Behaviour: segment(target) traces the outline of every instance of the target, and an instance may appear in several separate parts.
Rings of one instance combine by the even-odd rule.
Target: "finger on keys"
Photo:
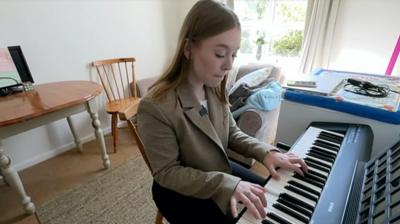
[[[302,176],[304,176],[304,174],[302,170],[301,171],[300,167],[295,164],[290,164],[290,168],[289,166],[288,168],[294,171]]]
[[[267,190],[267,189],[262,186],[261,185],[252,183],[253,186],[261,190],[265,193]]]
[[[302,159],[300,159],[299,164],[301,165],[301,169],[306,173],[308,173],[308,167],[304,160]]]
[[[248,192],[246,195],[250,200],[253,204],[257,210],[260,216],[260,218],[264,218],[266,216],[265,207],[263,204],[263,202],[260,196],[255,194],[251,192]],[[262,195],[263,197],[263,194]]]
[[[267,203],[264,193],[266,192],[258,188],[254,188],[250,190],[252,191],[252,193],[256,195],[260,200],[261,202],[263,207],[266,207]]]
[[[308,167],[306,163],[305,163],[303,159],[297,158],[292,158],[288,160],[292,163],[296,163],[300,165],[300,167],[304,173],[307,173],[308,171]]]
[[[237,205],[237,201],[233,196],[231,199],[231,204],[230,202],[231,208],[231,212],[233,217],[236,218],[238,217]]]
[[[253,216],[253,217],[257,219],[261,219],[262,218],[258,210],[254,204],[247,195],[243,194],[242,195],[242,200],[241,200],[245,205],[250,212]]]
[[[267,165],[268,170],[272,178],[276,180],[280,180],[280,177],[275,168],[272,164],[268,164],[270,165]]]

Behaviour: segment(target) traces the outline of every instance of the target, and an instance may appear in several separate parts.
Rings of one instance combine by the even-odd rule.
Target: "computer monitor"
[[[34,81],[32,77],[31,73],[25,58],[20,46],[12,46],[0,49],[0,89],[4,90],[7,89],[11,89],[15,87],[20,86],[24,83],[29,82],[33,83]],[[10,91],[5,91],[8,92]]]
[[[20,46],[9,46],[8,49],[15,65],[16,67],[22,82],[29,82],[33,83],[34,81],[32,77],[31,73],[25,58],[21,48]]]

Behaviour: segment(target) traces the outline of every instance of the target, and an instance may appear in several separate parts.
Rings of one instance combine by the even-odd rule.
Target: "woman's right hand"
[[[267,207],[267,203],[265,195],[266,189],[259,185],[244,181],[240,181],[235,190],[230,200],[231,210],[233,217],[237,218],[238,214],[237,208],[238,202],[242,202],[256,219],[260,219],[265,218],[266,214],[265,208]]]

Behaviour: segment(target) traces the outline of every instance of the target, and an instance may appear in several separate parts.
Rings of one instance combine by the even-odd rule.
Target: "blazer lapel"
[[[206,92],[209,108],[209,113],[210,119],[215,129],[217,134],[219,135],[219,140],[220,138],[222,142],[223,141],[228,137],[223,134],[225,133],[224,129],[225,123],[224,125],[225,120],[224,113],[224,107],[219,100],[216,95],[211,88],[206,88]]]
[[[215,129],[208,116],[209,115],[200,115],[200,111],[202,108],[200,104],[194,94],[189,84],[184,83],[177,87],[177,93],[182,106],[184,112],[187,116],[193,123],[196,126],[206,135],[211,139],[223,150],[223,146],[219,137]]]

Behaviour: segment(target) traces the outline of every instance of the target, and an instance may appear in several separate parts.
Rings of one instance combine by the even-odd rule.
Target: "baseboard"
[[[58,155],[76,147],[75,143],[72,139],[72,142],[63,145],[50,151],[36,156],[15,164],[13,162],[12,166],[15,170],[20,171],[27,168],[54,157]],[[80,140],[82,144],[86,143],[95,139],[95,137],[94,133],[93,133],[80,138]],[[111,133],[111,129],[109,126],[108,128],[102,129],[104,135]]]

